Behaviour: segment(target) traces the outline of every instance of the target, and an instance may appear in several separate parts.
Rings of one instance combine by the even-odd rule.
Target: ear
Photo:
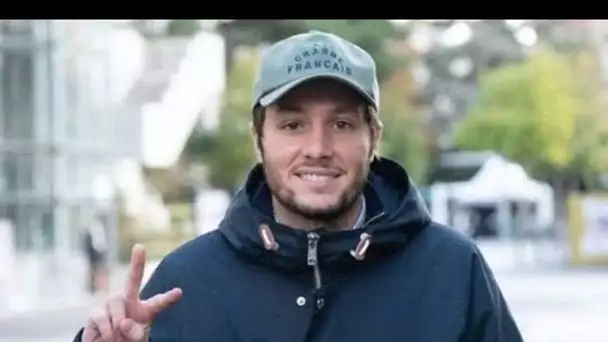
[[[371,144],[370,155],[370,163],[373,162],[374,157],[378,155],[378,148],[382,137],[383,131],[383,126],[381,122],[379,122],[377,127],[373,129],[372,130]]]
[[[262,158],[261,146],[259,146],[259,138],[258,134],[255,129],[253,122],[250,122],[249,126],[251,137],[253,142],[254,150],[256,157],[258,163],[262,163],[263,159]]]

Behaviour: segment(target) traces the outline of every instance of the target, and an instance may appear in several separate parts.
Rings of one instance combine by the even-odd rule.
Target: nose
[[[303,150],[305,157],[312,159],[319,159],[330,158],[333,154],[333,139],[331,134],[328,130],[321,126],[317,126],[312,128],[307,136],[307,138],[304,142]]]

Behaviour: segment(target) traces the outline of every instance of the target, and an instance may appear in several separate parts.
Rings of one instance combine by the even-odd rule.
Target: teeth
[[[309,173],[305,173],[301,176],[304,180],[311,181],[321,181],[325,180],[329,178],[329,176],[323,175],[313,174]]]

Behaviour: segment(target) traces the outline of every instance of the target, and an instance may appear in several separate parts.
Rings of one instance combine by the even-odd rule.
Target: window
[[[2,126],[0,132],[3,140],[14,141],[31,140],[33,132],[33,113],[34,109],[33,105],[34,99],[32,54],[28,51],[18,51],[4,50],[1,57],[2,63],[0,63],[1,70],[1,83],[0,90],[1,106],[0,111]]]
[[[64,60],[67,62],[64,75],[57,75],[60,77],[65,77],[66,92],[65,96],[66,106],[66,111],[62,115],[65,119],[65,129],[64,133],[66,138],[70,140],[78,138],[78,118],[77,114],[80,109],[80,99],[81,93],[80,84],[78,83],[77,74],[78,70],[73,70],[77,65],[77,61],[70,62],[70,60]]]
[[[38,195],[46,197],[51,195],[51,193],[53,186],[53,179],[54,175],[53,164],[53,156],[49,154],[44,154],[40,153],[36,156],[35,165],[35,174],[34,178],[36,182],[36,191]]]
[[[34,189],[34,171],[35,173],[34,155],[31,153],[25,153],[16,155],[18,178],[17,176],[18,183],[17,186],[17,190],[21,193],[29,197],[33,193]]]
[[[16,156],[14,153],[2,153],[1,165],[4,182],[4,194],[8,196],[13,196],[17,188],[18,180],[17,181],[18,174],[18,170]]]
[[[15,36],[19,38],[30,38],[33,33],[33,22],[30,20],[2,20],[0,23],[0,34],[6,35]]]

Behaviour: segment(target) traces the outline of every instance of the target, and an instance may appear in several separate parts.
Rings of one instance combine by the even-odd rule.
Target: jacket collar
[[[332,232],[318,230],[318,259],[321,267],[338,267],[360,263],[365,260],[372,260],[396,249],[402,248],[409,240],[430,222],[430,217],[421,197],[404,169],[396,163],[386,158],[378,158],[370,165],[370,174],[364,188],[367,211],[367,216],[364,224],[360,229]],[[307,267],[307,255],[310,245],[310,233],[277,223],[273,218],[271,195],[265,179],[262,165],[258,164],[248,174],[245,184],[236,194],[219,228],[222,234],[237,252],[249,260],[289,271],[300,271]]]

